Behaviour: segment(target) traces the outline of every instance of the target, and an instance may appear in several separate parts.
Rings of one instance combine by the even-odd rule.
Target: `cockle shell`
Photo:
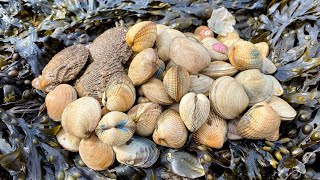
[[[56,136],[57,140],[61,146],[69,151],[74,152],[78,152],[79,150],[79,146],[81,139],[81,138],[76,137],[68,133],[62,128],[61,128],[59,132],[58,132]]]
[[[76,77],[80,71],[85,65],[88,59],[89,52],[84,45],[74,45],[64,49],[55,55],[49,62],[42,71],[42,75],[36,78],[32,82],[32,86],[36,89],[41,90],[45,92],[49,92],[53,90],[53,89],[60,84],[65,83],[76,78]]]
[[[274,88],[274,94],[272,95],[276,96],[280,96],[282,95],[284,91],[281,84],[280,83],[274,76],[268,75],[266,76],[268,77],[272,80]]]
[[[251,106],[255,104],[260,102],[265,101],[269,102],[273,94],[274,90],[274,88],[272,80],[267,76],[263,74],[257,69],[251,69],[249,70],[243,71],[236,75],[235,79],[242,85],[249,98],[249,106]]]
[[[137,104],[144,103],[151,102],[149,99],[143,96],[140,96],[137,101]]]
[[[198,94],[203,94],[207,96],[209,95],[209,91],[211,86],[214,81],[213,79],[209,77],[202,74],[198,74],[196,75],[190,75],[190,83],[191,83],[189,91]]]
[[[227,139],[232,140],[236,140],[243,139],[243,138],[239,133],[237,129],[237,125],[240,119],[241,118],[237,118],[235,119],[234,119],[230,121],[228,121],[228,128]]]
[[[274,141],[278,139],[279,137],[280,118],[279,116],[267,102],[260,102],[251,107],[241,118],[237,126],[237,129],[240,135],[245,138],[250,139],[265,139],[269,141]]]
[[[213,37],[214,35],[213,31],[208,27],[206,26],[200,26],[196,28],[194,32],[194,34],[200,37],[200,41],[201,40],[207,37]]]
[[[179,102],[183,95],[187,93],[189,91],[190,87],[190,79],[188,71],[183,67],[178,65],[174,65],[167,71],[163,79],[164,88],[167,93],[177,102]]]
[[[98,171],[107,169],[108,167],[112,165],[115,159],[115,154],[111,146],[108,145],[99,140],[98,137],[94,134],[92,134],[89,138],[85,139],[82,139],[79,146],[79,153],[82,160],[88,167],[94,170]]]
[[[297,113],[293,107],[289,105],[286,101],[276,96],[273,96],[270,101],[269,104],[278,114],[280,116],[281,120],[289,121],[294,119],[296,117]]]
[[[227,56],[228,47],[214,38],[212,37],[207,37],[203,39],[202,38],[201,44],[206,48],[210,55],[212,61],[213,60],[222,60],[220,61],[228,60],[228,54]]]
[[[228,55],[230,63],[234,66],[239,70],[241,71],[249,69],[261,69],[262,65],[263,59],[262,55],[260,51],[255,45],[250,42],[246,41],[238,41],[229,51]]]
[[[147,97],[150,101],[163,105],[169,105],[173,103],[174,101],[167,93],[165,90],[163,83],[161,80],[155,78],[151,78],[145,83],[141,86],[141,88],[146,98]]]
[[[211,87],[209,94],[209,98],[211,102],[211,106],[215,113],[221,117],[225,119],[233,119],[237,117],[247,108],[249,103],[249,99],[242,85],[237,81],[233,78],[229,76],[224,76],[215,80]]]
[[[153,133],[153,141],[157,144],[168,147],[175,148],[180,148],[186,143],[188,134],[187,129],[184,124],[178,113],[174,110],[168,109],[169,110],[165,110],[158,118],[158,121],[154,132]]]
[[[111,146],[118,146],[124,144],[131,138],[135,131],[136,127],[136,125],[133,120],[129,117],[125,113],[117,111],[112,111],[103,116],[102,118],[98,124],[95,130],[95,132],[98,137],[102,142],[107,144]]]
[[[161,106],[159,104],[152,102],[148,103],[144,103],[138,104],[131,108],[127,113],[130,119],[131,118],[136,124],[136,134],[146,137],[152,134],[155,128],[157,121],[158,116],[161,114],[162,110]]]
[[[157,30],[157,35],[161,34],[162,32],[168,29],[171,29],[167,26],[162,24],[156,24]]]
[[[114,150],[116,154],[116,159],[121,163],[126,165],[144,168],[147,168],[153,165],[157,160],[160,154],[160,150],[157,148],[156,144],[148,139],[140,137],[133,136],[127,143],[122,145],[113,147]]]
[[[227,130],[227,122],[222,118],[217,115],[212,111],[211,110],[208,119],[198,130],[193,133],[193,137],[194,141],[198,144],[202,144],[210,147],[220,149],[223,145],[226,140]]]
[[[192,92],[185,94],[182,98],[180,103],[179,110],[180,116],[185,125],[189,130],[189,131],[193,132],[199,129],[205,122],[208,118],[210,111],[210,102],[208,98],[204,95],[202,94],[196,94]]]
[[[90,136],[91,132],[93,132],[97,125],[101,117],[101,108],[99,102],[95,99],[91,97],[82,97],[70,103],[64,110],[62,114],[61,124],[64,130],[72,135],[77,137],[80,138],[87,138]]]
[[[260,42],[255,44],[254,44],[259,50],[260,51],[263,58],[266,58],[268,56],[269,52],[269,47],[268,43],[264,42]]]
[[[262,72],[265,74],[272,74],[276,72],[277,68],[273,62],[267,58],[263,58],[263,62],[262,66],[261,71]]]
[[[232,48],[236,42],[241,41],[240,37],[237,31],[235,29],[234,31],[230,33],[226,33],[226,36],[218,35],[217,38],[218,41],[224,44],[228,47],[228,49]]]
[[[211,59],[209,54],[205,48],[202,45],[187,38],[179,37],[175,37],[172,41],[170,48],[170,59],[174,61],[177,65],[180,65],[184,67],[192,74],[196,74],[203,69],[209,66]]]
[[[166,65],[163,61],[159,59],[158,61],[158,65],[159,65],[157,70],[156,71],[153,75],[153,77],[157,78],[158,79],[162,80],[164,75],[164,71],[166,70]]]
[[[135,52],[140,52],[145,49],[150,48],[152,48],[156,40],[157,36],[157,28],[155,23],[150,21],[144,21],[136,24],[129,29],[126,36],[126,41],[129,46],[132,46],[132,50]]]
[[[224,76],[231,76],[235,75],[238,71],[234,66],[229,63],[221,61],[212,61],[210,65],[205,69],[200,72],[200,73],[208,76],[215,79]]]
[[[174,61],[170,60],[167,64],[166,67],[166,71],[172,67],[173,65],[177,65],[176,64]],[[164,72],[164,74],[165,74],[165,73]]]
[[[67,84],[60,84],[52,91],[48,93],[45,99],[47,110],[49,117],[55,121],[61,121],[61,118],[63,111],[66,107],[69,104],[77,99],[77,94],[74,88],[71,86]]]

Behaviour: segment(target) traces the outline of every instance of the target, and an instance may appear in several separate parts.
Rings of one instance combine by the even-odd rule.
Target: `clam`
[[[200,73],[208,76],[215,79],[224,76],[231,76],[235,75],[238,71],[236,67],[235,67],[229,63],[221,61],[212,61],[210,65],[206,68],[200,72]]]
[[[113,147],[114,153],[115,151],[117,161],[121,163],[126,165],[138,167],[145,168],[151,167],[157,160],[160,154],[160,152],[156,145],[151,141],[145,138],[133,136],[127,143],[122,145]]]
[[[77,99],[77,94],[74,88],[71,86],[67,84],[60,84],[52,91],[48,93],[45,99],[47,110],[49,117],[55,121],[61,121],[61,118],[63,111],[66,107],[69,104]]]
[[[138,104],[131,108],[127,113],[130,119],[132,119],[136,124],[136,134],[146,137],[152,134],[155,128],[157,121],[158,116],[161,114],[162,110],[161,106],[159,104],[152,102],[148,103],[144,103]]]
[[[237,125],[240,119],[241,118],[238,118],[228,121],[228,128],[227,139],[232,140],[238,140],[243,138],[239,133],[237,129]]]
[[[126,35],[126,41],[129,46],[131,46],[133,51],[136,52],[140,52],[145,49],[150,48],[152,48],[156,40],[157,36],[157,27],[155,23],[150,21],[144,21],[136,24],[129,29]]]
[[[219,60],[223,61],[228,60],[228,54],[227,56],[228,48],[228,47],[214,38],[212,37],[207,37],[203,39],[202,38],[201,44],[206,48],[210,55],[212,61],[213,60]]]
[[[249,99],[242,85],[237,81],[233,78],[228,76],[224,76],[219,78],[212,84],[209,94],[209,98],[211,102],[211,106],[215,113],[221,117],[225,119],[233,119],[239,116],[247,107],[249,103]]]
[[[196,28],[194,32],[195,35],[200,37],[200,41],[205,38],[208,37],[213,37],[214,35],[213,31],[207,26],[200,26]]]
[[[113,164],[115,157],[114,151],[113,151],[112,147],[106,144],[99,140],[97,136],[93,133],[89,138],[85,139],[82,139],[79,146],[79,153],[82,160],[88,167],[94,170],[101,171],[99,170],[104,170],[106,169]]]
[[[70,103],[64,110],[62,114],[61,124],[64,130],[72,135],[77,137],[80,138],[87,138],[90,136],[91,132],[93,132],[97,125],[101,117],[101,108],[99,102],[95,99],[91,97],[82,97]]]
[[[179,102],[183,95],[187,93],[189,91],[190,87],[190,79],[188,71],[183,67],[178,65],[174,65],[167,71],[163,79],[164,88],[165,90],[169,95],[171,97],[177,102]]]
[[[172,42],[170,48],[170,59],[174,61],[177,65],[180,65],[184,67],[192,74],[196,74],[203,69],[209,66],[211,59],[209,54],[205,48],[202,45],[187,38],[181,37],[177,37],[172,40]]]
[[[218,35],[217,38],[218,41],[224,44],[228,47],[228,49],[232,48],[236,42],[241,41],[240,37],[237,31],[235,29],[234,31],[230,33],[226,33],[226,36]]]
[[[162,24],[156,24],[157,31],[157,35],[161,34],[162,32],[168,29],[171,29],[167,26]]]
[[[195,42],[201,42],[202,39],[201,38],[199,35],[195,35],[195,34],[190,32],[186,32],[184,33],[183,33],[187,38]]]
[[[169,110],[165,110],[158,118],[158,121],[154,132],[153,133],[153,141],[157,144],[168,147],[175,148],[180,148],[186,143],[188,134],[187,129],[184,124],[178,113],[174,110],[168,109]]]
[[[276,96],[272,96],[271,101],[270,99],[269,105],[277,112],[280,117],[281,120],[287,120],[285,121],[292,120],[296,117],[297,113],[293,107],[289,105],[286,101]]]
[[[284,91],[281,84],[280,83],[274,76],[268,75],[267,76],[272,80],[274,88],[274,94],[272,95],[276,96],[280,96],[282,95]]]
[[[185,94],[181,100],[180,104],[179,109],[180,116],[186,127],[192,132],[193,132],[199,129],[205,122],[208,118],[210,110],[210,102],[208,98],[205,95],[201,94],[196,94],[192,92]]]
[[[277,68],[273,62],[267,58],[265,58],[264,57],[263,62],[261,69],[261,73],[262,72],[265,74],[272,74],[276,72]]]
[[[190,87],[189,91],[198,94],[203,94],[207,96],[208,96],[209,92],[211,86],[214,81],[213,79],[209,77],[202,74],[199,74],[195,75],[190,75]]]
[[[134,133],[136,128],[136,124],[134,122],[129,116],[122,112],[114,111],[108,113],[104,116],[102,118],[98,124],[95,130],[95,132],[99,139],[104,143],[111,146],[117,146],[121,145],[125,143],[131,138]]]
[[[251,106],[257,103],[264,101],[270,101],[274,91],[274,88],[272,80],[267,76],[263,74],[257,69],[251,69],[249,70],[243,71],[238,74],[235,78],[243,87],[249,98],[249,105]]]
[[[183,33],[177,30],[173,29],[167,29],[157,36],[156,43],[155,43],[157,50],[158,55],[161,60],[166,61],[170,59],[169,55],[169,51],[172,40],[176,37],[186,37]]]
[[[268,56],[269,52],[269,47],[268,43],[264,42],[260,42],[255,44],[254,44],[259,50],[260,51],[263,58],[266,58]]]
[[[171,109],[179,113],[179,109],[180,103],[176,102],[167,107],[167,109]]]
[[[203,144],[203,145],[218,149],[221,148],[226,140],[227,130],[227,122],[222,118],[218,116],[212,111],[211,110],[208,119],[198,130],[193,133],[193,137],[194,141],[198,144]]]
[[[61,128],[59,132],[58,132],[56,136],[57,140],[61,146],[69,151],[74,152],[78,152],[79,150],[79,146],[81,139],[81,138],[76,137],[68,133],[62,128]]]
[[[261,69],[262,65],[263,59],[262,55],[260,51],[255,45],[250,42],[246,41],[238,41],[238,42],[234,44],[234,45],[229,51],[228,55],[230,63],[234,66],[240,71],[250,69]]]
[[[137,104],[144,103],[151,102],[149,99],[143,96],[140,96],[137,101]]]
[[[158,67],[155,73],[154,72],[154,77],[158,79],[162,80],[164,76],[164,71],[166,70],[166,66],[164,62],[163,61],[159,59],[158,62]]]
[[[141,88],[146,98],[147,97],[150,101],[163,105],[169,105],[173,103],[174,101],[166,92],[162,81],[155,78],[151,78],[145,83],[141,86]]]
[[[170,69],[173,65],[175,65],[177,64],[173,61],[171,60],[167,63],[166,67],[165,71],[166,70]],[[165,74],[165,73],[164,72],[164,74]]]
[[[265,139],[269,141],[274,141],[278,139],[279,137],[280,118],[276,111],[274,111],[271,105],[270,105],[266,102],[260,102],[251,107],[241,118],[237,126],[237,129],[240,135],[245,138],[250,139]]]

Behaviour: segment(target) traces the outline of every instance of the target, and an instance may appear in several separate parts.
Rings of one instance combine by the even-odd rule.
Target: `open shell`
[[[155,78],[151,78],[145,83],[141,86],[141,88],[144,94],[150,101],[163,105],[169,105],[173,103],[174,101],[167,93],[165,90],[163,83],[161,80]]]
[[[292,120],[296,117],[297,113],[292,106],[291,106],[284,100],[276,96],[273,96],[270,101],[269,104],[278,114],[280,116],[281,120],[283,120],[287,121]]]
[[[183,33],[177,30],[173,29],[167,29],[157,36],[156,42],[156,46],[158,55],[161,60],[166,61],[170,59],[169,54],[170,47],[172,40],[176,37],[186,37]]]
[[[190,83],[191,83],[189,91],[198,94],[203,94],[207,96],[209,95],[209,91],[211,86],[214,81],[213,79],[207,76],[200,74],[196,74],[198,75],[190,75]]]
[[[206,48],[210,55],[212,61],[213,60],[219,60],[221,61],[228,60],[228,54],[227,56],[228,48],[228,47],[214,38],[212,37],[207,37],[203,39],[202,38],[201,44]]]
[[[205,69],[201,71],[201,74],[203,74],[215,79],[224,76],[231,76],[235,75],[238,71],[236,67],[235,67],[229,63],[221,61],[212,61],[209,66]]]
[[[61,146],[69,151],[74,152],[78,152],[79,150],[79,146],[81,139],[81,138],[76,137],[68,133],[62,128],[61,128],[59,132],[58,132],[56,136],[57,140]]]

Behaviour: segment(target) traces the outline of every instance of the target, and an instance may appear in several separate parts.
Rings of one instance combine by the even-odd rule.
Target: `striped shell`
[[[200,73],[208,76],[215,79],[224,76],[231,76],[235,75],[238,71],[237,68],[236,68],[229,63],[221,61],[212,61],[210,65],[205,69],[200,72]]]
[[[62,128],[61,128],[59,132],[58,132],[56,136],[57,140],[61,146],[69,151],[74,152],[78,152],[79,150],[79,146],[81,139],[81,138],[76,137],[68,133]]]
[[[212,37],[205,37],[201,42],[201,43],[207,50],[210,55],[212,61],[213,60],[219,60],[223,61],[228,60],[228,54],[227,56],[228,47],[222,43],[220,42],[216,39]]]
[[[197,94],[203,94],[207,96],[209,95],[209,91],[211,86],[214,81],[213,79],[209,77],[202,74],[198,74],[196,75],[190,75],[190,83],[191,83],[190,87],[189,92],[193,92]]]
[[[269,52],[269,47],[268,43],[264,42],[260,42],[255,44],[254,44],[259,50],[260,51],[263,58],[266,58],[268,56]]]
[[[265,74],[272,74],[276,72],[277,68],[273,62],[267,58],[263,58],[263,62],[262,66],[261,71],[262,72]]]
[[[276,96],[273,96],[270,101],[269,104],[278,114],[280,116],[281,120],[289,121],[294,119],[296,117],[297,113],[293,107],[289,105],[286,101]]]
[[[174,101],[167,93],[165,90],[163,83],[161,80],[155,78],[151,78],[145,83],[141,86],[141,88],[145,96],[146,97],[151,101],[157,103],[161,105],[169,105],[173,103]]]
[[[200,41],[201,40],[207,37],[213,37],[214,35],[213,31],[208,27],[206,26],[200,26],[196,28],[194,32],[195,35],[200,37]]]
[[[281,96],[284,92],[284,91],[281,84],[280,83],[274,76],[268,75],[267,76],[272,80],[274,88],[274,94],[272,95],[277,96]]]

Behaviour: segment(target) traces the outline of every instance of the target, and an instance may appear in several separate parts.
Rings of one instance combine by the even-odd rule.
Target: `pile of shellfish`
[[[41,75],[32,81],[33,87],[46,93],[45,103],[49,117],[54,121],[61,122],[62,128],[57,135],[57,139],[61,146],[70,151],[79,153],[84,163],[89,167],[95,170],[104,170],[113,164],[115,160],[126,165],[146,168],[152,166],[158,159],[160,151],[157,145],[177,149],[182,148],[187,142],[188,134],[192,134],[192,139],[195,143],[218,149],[222,147],[226,139],[235,140],[243,138],[250,139],[264,139],[272,142],[279,138],[279,128],[281,120],[286,121],[293,120],[297,113],[287,102],[280,98],[283,92],[281,85],[273,75],[277,68],[267,57],[270,48],[266,42],[254,44],[240,38],[236,30],[223,36],[214,34],[208,26],[200,26],[193,32],[184,33],[166,26],[149,21],[144,21],[136,24],[128,29],[124,27],[116,27],[108,30],[98,37],[87,48],[83,45],[74,45],[66,48],[54,56],[43,70]]]

